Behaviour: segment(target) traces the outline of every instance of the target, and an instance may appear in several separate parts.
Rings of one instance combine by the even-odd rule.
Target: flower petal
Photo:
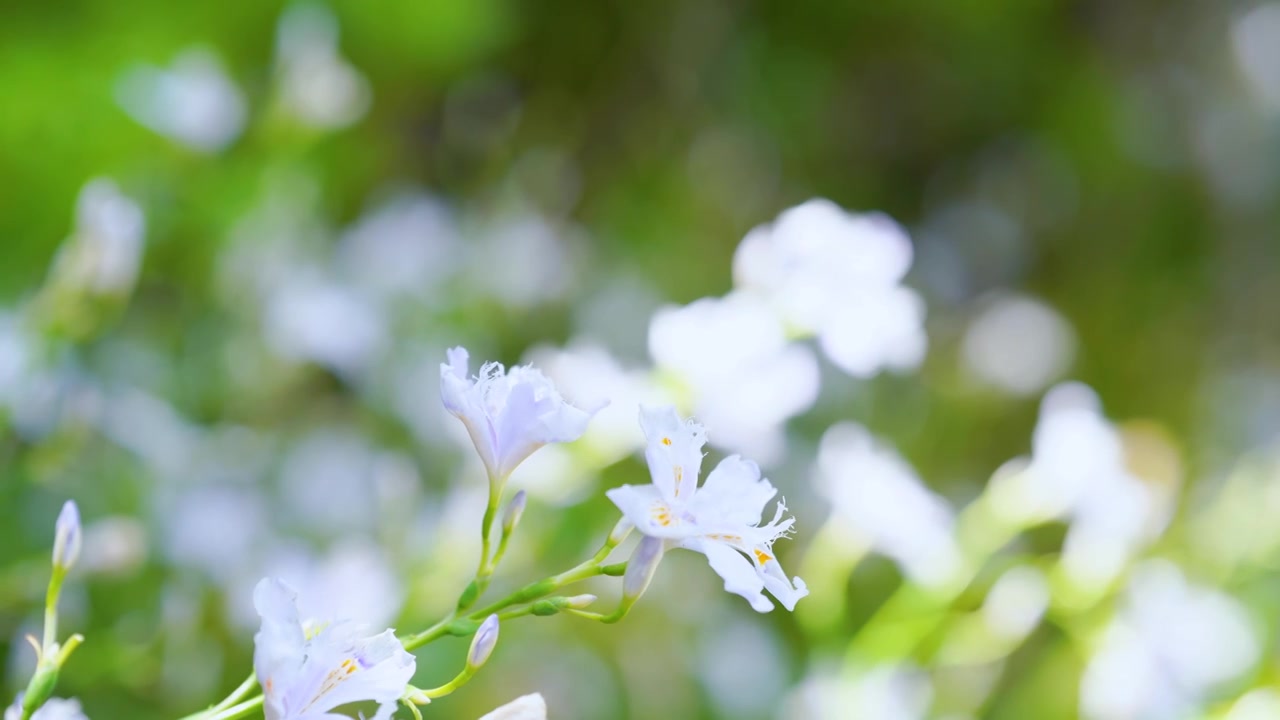
[[[684,505],[693,499],[701,467],[703,446],[706,441],[706,433],[702,426],[694,422],[682,420],[673,406],[641,407],[641,423],[647,442],[645,454],[653,482],[672,506]]]
[[[606,491],[606,495],[638,530],[647,536],[665,538],[682,538],[695,537],[702,534],[699,528],[672,508],[654,485],[635,486],[626,485]]]
[[[774,605],[761,593],[766,584],[748,559],[736,550],[724,543],[711,540],[700,540],[687,543],[684,547],[704,553],[712,568],[724,581],[724,587],[727,592],[738,594],[749,601],[753,609],[759,612],[770,612]]]
[[[765,506],[778,492],[767,479],[762,478],[758,464],[736,455],[724,458],[711,472],[696,496],[693,511],[703,526],[731,525],[758,525]]]
[[[545,701],[539,692],[523,696],[484,715],[480,720],[547,720],[547,709]]]

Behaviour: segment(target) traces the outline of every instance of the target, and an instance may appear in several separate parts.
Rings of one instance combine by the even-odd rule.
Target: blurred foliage
[[[250,632],[227,616],[236,584],[206,577],[167,553],[165,478],[111,436],[113,391],[138,386],[210,434],[253,431],[254,475],[278,477],[296,441],[335,426],[410,460],[420,514],[363,529],[382,544],[421,542],[468,504],[448,501],[465,468],[451,439],[431,446],[397,408],[409,392],[390,358],[358,380],[319,363],[291,362],[262,349],[260,320],[227,258],[272,241],[269,207],[288,207],[304,256],[327,256],[340,234],[401,188],[424,188],[455,211],[464,229],[530,206],[562,235],[573,274],[564,291],[524,305],[459,288],[485,273],[457,278],[432,300],[399,308],[391,324],[402,355],[465,341],[477,357],[517,362],[531,345],[570,341],[609,291],[634,282],[655,305],[726,293],[735,249],[746,231],[814,195],[851,209],[881,209],[911,229],[917,258],[908,281],[928,303],[929,354],[920,372],[855,382],[824,365],[823,399],[789,426],[787,460],[770,473],[798,509],[800,536],[781,552],[794,568],[828,512],[804,483],[823,430],[851,418],[893,443],[935,491],[963,506],[1007,459],[1028,453],[1039,401],[975,387],[960,363],[964,329],[992,293],[1011,289],[1041,298],[1071,322],[1078,347],[1069,375],[1095,388],[1110,418],[1149,420],[1182,458],[1184,504],[1161,549],[1194,568],[1188,574],[1233,592],[1261,618],[1276,616],[1274,557],[1232,574],[1198,559],[1194,513],[1280,426],[1280,342],[1273,320],[1280,295],[1280,242],[1276,242],[1279,130],[1274,112],[1258,108],[1232,52],[1231,4],[1027,1],[534,3],[447,0],[332,3],[342,57],[368,81],[369,110],[346,128],[316,129],[283,109],[275,47],[283,3],[192,4],[82,0],[71,3],[5,3],[0,14],[0,239],[0,305],[39,318],[43,362],[94,387],[86,396],[68,392],[49,433],[0,433],[0,646],[11,690],[25,681],[22,636],[37,621],[53,518],[64,497],[77,497],[87,518],[134,517],[143,522],[150,554],[140,566],[75,582],[69,613],[88,640],[64,675],[62,693],[81,697],[91,717],[163,718],[189,712],[236,684],[251,662]],[[804,631],[788,614],[716,616],[718,581],[685,557],[669,561],[700,579],[687,602],[641,606],[622,628],[585,627],[560,617],[504,631],[501,664],[457,696],[430,708],[436,717],[473,717],[546,679],[527,667],[564,664],[549,698],[585,675],[604,689],[572,717],[776,717],[774,706],[750,715],[726,709],[695,675],[708,655],[703,623],[766,626],[785,676],[768,704],[814,669],[832,661],[903,582],[894,565],[871,558],[849,576],[845,611],[829,636]],[[121,79],[140,65],[166,66],[192,46],[214,51],[247,105],[245,129],[223,149],[206,153],[154,132],[131,118],[120,100]],[[55,257],[75,230],[76,197],[93,177],[109,177],[145,211],[147,244],[139,282],[121,297],[60,296]],[[974,718],[1073,717],[1087,655],[1062,627],[1046,622],[1014,653]],[[637,462],[607,468],[571,505],[548,499],[529,511],[526,562],[551,573],[589,553],[615,516],[597,490],[645,478]],[[408,586],[403,623],[429,623],[461,587],[442,555],[467,568],[474,547],[386,549]],[[278,533],[332,548],[339,529],[313,527],[277,507],[293,497],[275,488],[269,522]],[[1062,526],[1027,533],[1008,557],[1045,563],[1062,546]],[[644,363],[645,324],[619,317],[614,351],[631,365]],[[422,672],[444,681],[462,651],[462,641],[423,652]],[[946,612],[975,612],[996,575],[986,571]],[[925,667],[949,635],[935,628],[913,658]],[[939,671],[934,696],[943,699],[966,679]],[[1260,665],[1272,668],[1274,622],[1267,619]],[[1113,607],[1103,602],[1083,624],[1100,628]],[[431,390],[408,400],[424,407],[439,402]],[[665,706],[635,694],[670,693]]]

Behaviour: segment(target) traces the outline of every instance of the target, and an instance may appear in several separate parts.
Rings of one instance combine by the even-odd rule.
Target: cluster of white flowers
[[[640,421],[652,485],[618,487],[606,493],[623,514],[600,555],[585,565],[587,577],[604,572],[600,564],[633,528],[643,534],[623,573],[620,609],[609,617],[582,610],[597,599],[593,595],[540,599],[559,585],[577,579],[573,571],[554,577],[561,579],[527,597],[518,593],[497,607],[535,600],[523,614],[574,613],[616,623],[646,590],[668,548],[686,548],[703,554],[728,591],[743,597],[759,612],[773,610],[765,590],[790,611],[808,592],[803,581],[785,574],[773,549],[775,541],[790,534],[794,521],[779,501],[770,520],[762,523],[762,514],[778,492],[754,463],[735,455],[724,459],[699,486],[706,433],[700,425],[681,418],[671,406],[641,406]],[[414,707],[451,692],[486,662],[498,640],[499,614],[461,633],[475,634],[463,674],[451,684],[430,691],[410,686],[418,663],[409,651],[439,629],[468,620],[455,614],[434,629],[402,640],[392,628],[370,635],[361,625],[330,615],[302,617],[297,592],[283,580],[269,576],[259,581],[252,595],[262,625],[255,637],[254,670],[262,696],[244,701],[249,690],[240,691],[206,714],[211,720],[242,706],[262,707],[268,720],[336,717],[334,710],[355,703],[377,704],[376,720],[387,720],[401,702]],[[489,476],[490,509],[485,518],[481,570],[458,604],[459,612],[476,602],[526,507],[523,490],[509,504],[501,523],[502,541],[491,558],[488,536],[507,481],[518,466],[545,445],[578,440],[604,402],[581,408],[564,400],[552,382],[534,367],[486,363],[475,376],[469,375],[467,350],[452,348],[439,369],[443,406],[463,423]],[[58,519],[53,558],[55,588],[80,556],[83,541],[78,510],[70,501]],[[530,720],[547,716],[541,696],[525,696],[486,717]],[[50,701],[45,696],[35,706],[37,720],[82,716],[75,701]],[[79,641],[75,636],[63,649],[47,637],[41,656],[57,657],[55,670]],[[5,717],[25,711],[21,698]],[[134,438],[144,452],[147,442]]]

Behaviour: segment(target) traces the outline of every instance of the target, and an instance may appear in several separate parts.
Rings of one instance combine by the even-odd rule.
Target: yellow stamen
[[[767,553],[759,549],[754,549],[755,556],[760,564],[764,565],[774,558]]]

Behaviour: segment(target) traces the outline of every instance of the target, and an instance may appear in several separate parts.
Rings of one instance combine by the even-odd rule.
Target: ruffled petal
[[[724,543],[710,540],[703,540],[686,544],[685,547],[701,552],[706,556],[712,569],[724,580],[724,589],[728,592],[739,595],[746,599],[757,612],[770,612],[774,605],[761,593],[766,584],[748,559],[736,550]]]
[[[693,511],[703,525],[757,525],[765,506],[778,492],[767,479],[762,478],[758,464],[736,455],[724,458],[711,472],[696,496]]]
[[[263,579],[255,590],[255,603],[262,617],[262,628],[255,637],[255,669],[264,692],[264,710],[267,720],[319,720],[336,708],[356,702],[373,701],[380,705],[375,720],[388,720],[416,667],[416,659],[406,652],[391,629],[373,637],[361,637],[356,627],[348,623],[338,623],[324,627],[312,637],[307,637],[298,618],[295,592],[279,579]]]

